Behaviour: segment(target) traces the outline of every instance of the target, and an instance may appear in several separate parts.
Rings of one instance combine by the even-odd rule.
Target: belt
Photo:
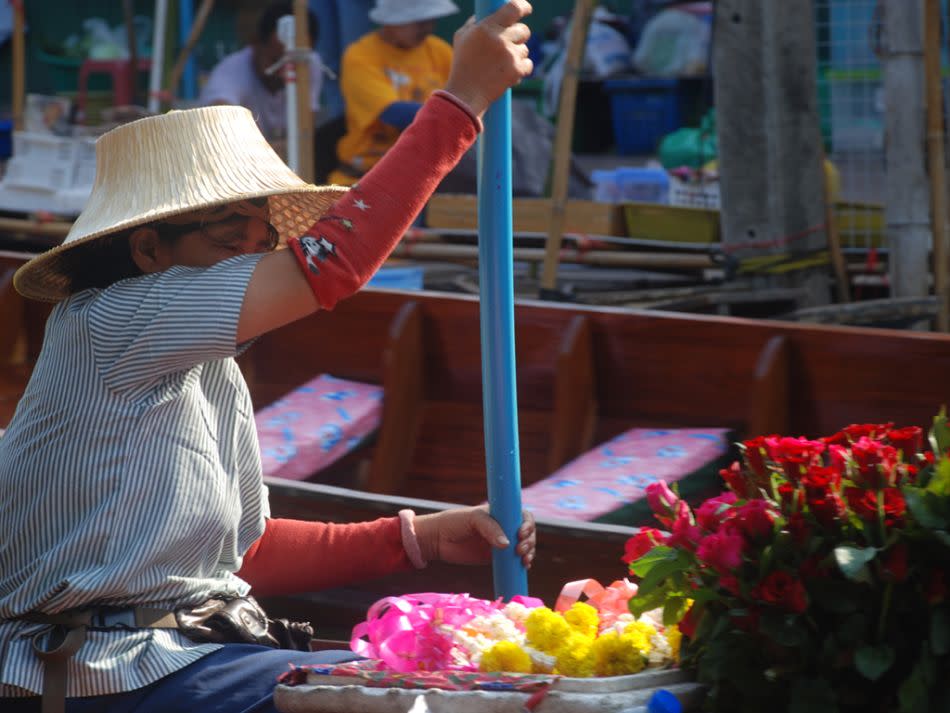
[[[114,608],[110,607],[100,607],[90,609],[69,611],[57,614],[29,613],[18,618],[32,623],[41,624],[46,628],[34,635],[32,645],[34,653],[44,663],[44,669],[41,713],[64,713],[67,683],[67,663],[85,641],[88,629],[135,629],[148,628],[177,629],[178,625],[174,611],[143,607]],[[42,640],[48,634],[44,647]]]

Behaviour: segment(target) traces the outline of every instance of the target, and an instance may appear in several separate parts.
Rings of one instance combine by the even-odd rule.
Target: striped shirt
[[[179,267],[74,295],[54,308],[47,325],[43,349],[27,389],[0,445],[0,697],[41,692],[42,665],[31,651],[31,636],[43,627],[14,619],[28,612],[56,613],[89,605],[143,605],[170,609],[201,602],[214,593],[245,595],[250,586],[235,576],[245,551],[262,534],[268,509],[248,388],[235,361],[237,324],[246,289],[260,254],[230,258],[207,269]],[[67,696],[93,696],[129,691],[148,685],[221,647],[193,643],[174,630],[90,630],[87,641],[69,663]]]

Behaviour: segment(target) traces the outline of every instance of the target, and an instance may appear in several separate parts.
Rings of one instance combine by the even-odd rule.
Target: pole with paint
[[[491,514],[501,525],[511,544],[506,549],[493,549],[493,567],[495,594],[507,600],[514,596],[527,594],[527,573],[515,550],[518,529],[522,520],[520,462],[518,435],[514,327],[512,193],[511,162],[511,93],[510,89],[487,110],[484,118],[484,132],[478,143],[478,202],[480,313],[483,395],[488,496]],[[490,14],[504,3],[500,0],[476,0],[475,11],[479,20]]]

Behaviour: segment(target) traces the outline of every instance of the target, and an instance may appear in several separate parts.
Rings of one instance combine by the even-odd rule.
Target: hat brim
[[[177,210],[160,211],[109,226],[51,249],[35,257],[22,266],[14,275],[14,286],[19,293],[27,298],[48,302],[58,302],[71,296],[73,280],[66,255],[69,251],[97,240],[123,233],[131,229],[181,214],[187,211]],[[350,189],[340,186],[308,186],[304,183],[300,188],[267,190],[230,197],[191,208],[207,208],[247,199],[268,197],[271,222],[277,230],[282,244],[288,239],[302,235],[338,200]]]

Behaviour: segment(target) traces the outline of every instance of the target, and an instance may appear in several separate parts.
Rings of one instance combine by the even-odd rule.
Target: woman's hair
[[[124,231],[116,235],[94,240],[63,252],[59,258],[63,263],[63,272],[71,276],[72,282],[70,291],[74,293],[91,288],[104,288],[120,280],[141,275],[141,271],[132,258],[129,237],[132,231]]]

